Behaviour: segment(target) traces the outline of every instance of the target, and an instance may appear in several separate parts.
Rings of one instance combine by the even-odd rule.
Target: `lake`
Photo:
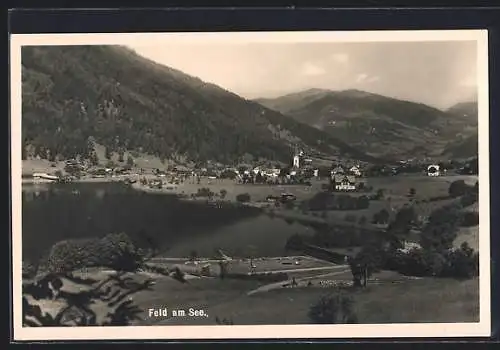
[[[250,250],[261,256],[277,256],[285,253],[284,248],[287,238],[295,233],[312,234],[312,229],[296,223],[290,224],[279,218],[271,218],[255,208],[231,206],[220,208],[208,206],[203,203],[180,200],[173,195],[157,194],[150,194],[132,189],[120,183],[73,183],[71,184],[23,184],[22,202],[23,248],[23,260],[35,261],[46,254],[54,243],[67,239],[101,237],[109,233],[125,232],[142,246],[151,241],[162,250],[162,256],[178,257],[187,256],[194,250],[201,256],[212,256],[216,249],[221,249],[230,255],[243,256]]]

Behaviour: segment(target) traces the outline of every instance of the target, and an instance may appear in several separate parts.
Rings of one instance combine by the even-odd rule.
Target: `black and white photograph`
[[[11,151],[14,332],[18,339],[198,339],[464,336],[489,335],[490,311],[488,69],[487,32],[482,30],[429,31],[86,34],[11,35]]]

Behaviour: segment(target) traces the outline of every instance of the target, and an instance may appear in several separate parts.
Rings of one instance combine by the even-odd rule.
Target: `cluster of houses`
[[[355,165],[351,166],[346,169],[341,165],[337,165],[331,172],[331,185],[335,191],[354,191],[358,189],[359,183],[358,178],[362,176],[359,166]]]

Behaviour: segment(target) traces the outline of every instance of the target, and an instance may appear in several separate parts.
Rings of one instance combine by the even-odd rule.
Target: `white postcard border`
[[[160,340],[199,339],[303,339],[326,338],[391,338],[414,337],[456,337],[489,336],[491,324],[490,315],[490,261],[489,120],[488,65],[488,30],[413,30],[407,31],[262,32],[194,33],[45,34],[16,34],[10,36],[11,98],[11,152],[13,295],[13,318],[14,340],[117,340],[150,339]],[[376,324],[364,325],[315,325],[215,326],[141,326],[107,327],[22,327],[22,267],[21,254],[22,250],[21,185],[21,46],[58,45],[126,45],[132,41],[140,41],[141,45],[180,42],[187,44],[207,44],[224,43],[243,44],[252,42],[265,43],[322,42],[393,42],[426,41],[477,41],[479,137],[479,189],[480,227],[479,241],[480,277],[480,321],[475,323]]]

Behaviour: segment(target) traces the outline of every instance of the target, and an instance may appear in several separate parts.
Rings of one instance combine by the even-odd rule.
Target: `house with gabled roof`
[[[355,165],[350,168],[349,169],[349,173],[355,176],[361,176],[361,172],[359,166],[358,166]]]
[[[333,182],[334,188],[337,191],[352,191],[356,190],[357,186],[356,185],[356,180],[355,176],[351,175],[336,174],[333,178]]]

